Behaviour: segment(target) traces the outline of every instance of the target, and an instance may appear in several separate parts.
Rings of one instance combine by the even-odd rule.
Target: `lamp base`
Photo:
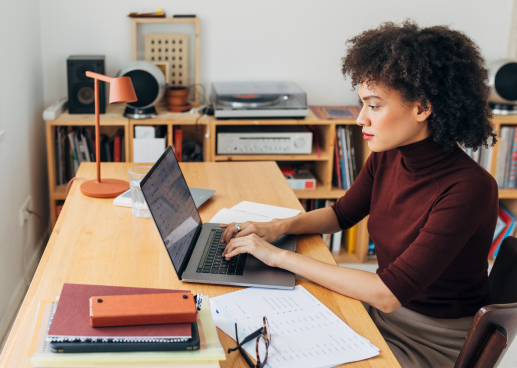
[[[126,181],[115,179],[100,179],[103,181],[99,182],[95,180],[90,180],[85,182],[81,184],[80,189],[83,194],[90,197],[101,198],[111,198],[116,197],[129,189],[129,183]]]
[[[154,106],[147,107],[145,108],[138,108],[130,106],[127,106],[124,113],[124,116],[131,119],[147,119],[159,117],[158,116],[157,112]]]

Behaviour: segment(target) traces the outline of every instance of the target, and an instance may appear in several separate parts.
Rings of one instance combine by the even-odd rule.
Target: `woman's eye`
[[[378,108],[378,106],[371,105],[367,105],[373,110],[374,110]]]

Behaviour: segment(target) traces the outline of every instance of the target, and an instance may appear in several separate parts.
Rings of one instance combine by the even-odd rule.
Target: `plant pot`
[[[169,97],[181,97],[188,96],[190,91],[189,88],[185,87],[168,87],[166,91],[166,96]]]
[[[180,106],[184,105],[188,103],[188,95],[184,95],[186,96],[175,97],[177,96],[167,96],[166,100],[168,105],[176,106]]]
[[[175,105],[167,105],[167,110],[171,111],[172,112],[179,113],[188,111],[192,109],[192,104],[188,103],[185,103],[187,104],[177,106]]]

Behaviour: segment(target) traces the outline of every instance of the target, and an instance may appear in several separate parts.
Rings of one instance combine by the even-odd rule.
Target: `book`
[[[337,185],[339,189],[343,189],[342,184],[341,171],[339,158],[338,149],[338,141],[337,134],[336,132],[336,137],[334,141],[334,150],[335,158],[334,156],[335,164],[335,173],[336,173],[335,177],[337,177]]]
[[[509,127],[509,131],[506,137],[506,143],[505,141],[506,148],[505,159],[503,188],[508,190],[509,186],[509,178],[513,149],[513,144],[515,132],[515,127]]]
[[[116,135],[113,139],[113,162],[121,162],[121,137],[120,135]]]
[[[343,141],[341,135],[341,127],[336,127],[336,133],[338,144],[338,155],[339,165],[341,172],[341,174],[340,172],[342,187],[341,185],[340,189],[346,189],[346,176],[344,175],[345,171],[345,169],[343,166],[344,162],[343,161]]]
[[[316,189],[316,180],[310,171],[302,167],[293,168],[295,173],[291,174],[283,174],[287,182],[292,189]]]
[[[512,234],[515,226],[516,219],[514,215],[512,214],[500,204],[499,207],[499,217],[504,221],[505,225],[504,229],[500,233],[499,235],[492,244],[488,256],[489,259],[494,259],[496,256],[503,239],[508,236]]]
[[[508,188],[511,189],[515,189],[516,174],[517,168],[517,130],[515,129],[512,147],[512,150],[510,166],[509,177]]]
[[[75,178],[75,176],[79,167],[80,162],[79,162],[77,150],[75,143],[74,137],[74,133],[69,131],[68,135],[70,147],[70,159],[72,163],[72,174]]]
[[[197,321],[200,342],[198,350],[188,351],[127,352],[103,353],[96,352],[67,354],[56,354],[51,352],[50,344],[45,341],[46,332],[58,305],[57,301],[42,300],[39,305],[35,323],[32,341],[29,349],[28,356],[31,360],[33,367],[129,367],[168,367],[175,366],[189,368],[212,368],[219,367],[219,361],[226,359],[225,353],[220,343],[214,323],[211,316],[208,296],[203,296],[202,302]]]
[[[374,244],[372,240],[370,238],[369,240],[367,256],[368,258],[372,258],[376,257],[376,253]]]
[[[350,185],[349,185],[348,189],[350,188],[354,181],[353,168],[352,160],[353,160],[352,156],[351,137],[351,131],[350,127],[347,126],[343,129],[345,129],[345,136],[347,148],[347,163],[348,167],[349,181]]]
[[[354,226],[347,230],[346,243],[347,249],[349,254],[351,254],[355,253],[356,242],[357,234],[357,225],[354,225]]]
[[[342,175],[344,186],[343,190],[344,189],[348,190],[349,189],[351,184],[350,182],[349,167],[347,157],[347,152],[348,148],[346,142],[345,131],[344,127],[339,127],[340,131],[340,136],[342,148],[341,166],[342,168]]]
[[[178,128],[174,130],[174,151],[176,158],[178,162],[182,162],[183,142],[183,133],[181,128]]]
[[[339,231],[339,232],[332,234],[332,243],[331,252],[336,255],[340,253],[342,240],[343,231]]]
[[[499,216],[498,215],[496,226],[496,227],[494,232],[493,243],[500,234],[504,228],[505,228],[506,224],[503,219]]]
[[[144,340],[152,338],[161,341],[167,341],[179,339],[186,339],[191,337],[191,327],[189,323],[133,326],[123,326],[104,328],[95,328],[90,325],[90,311],[89,300],[92,296],[101,295],[127,295],[184,292],[184,291],[160,289],[136,288],[94,285],[74,284],[64,283],[58,306],[47,335],[47,341],[63,340],[68,341],[93,341],[99,339],[115,339],[119,342]]]

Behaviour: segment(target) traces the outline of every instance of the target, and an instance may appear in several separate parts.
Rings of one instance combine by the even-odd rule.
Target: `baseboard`
[[[0,343],[2,346],[10,330],[12,324],[18,312],[20,306],[25,296],[28,289],[24,276],[19,281],[13,294],[9,302],[5,312],[0,322]],[[31,280],[39,263],[42,255],[43,245],[44,245],[42,241],[40,241],[28,265],[28,270],[26,270]]]

